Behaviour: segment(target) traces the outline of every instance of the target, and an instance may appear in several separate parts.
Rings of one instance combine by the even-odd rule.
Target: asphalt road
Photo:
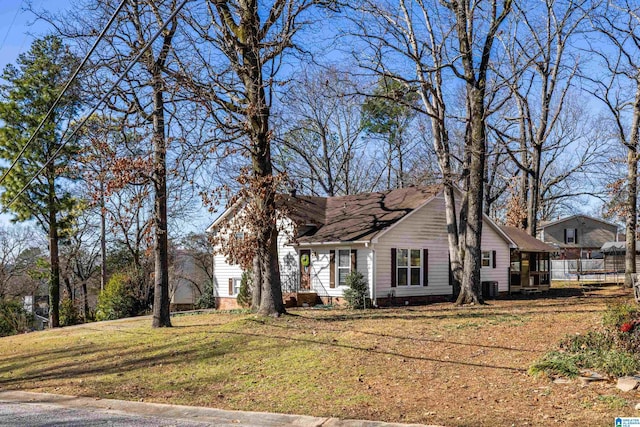
[[[92,409],[66,408],[56,405],[13,402],[0,402],[0,426],[14,427],[18,426],[25,427],[49,427],[57,426],[90,427],[108,426],[113,427],[129,427],[133,426],[148,427],[200,427],[213,425],[206,423],[161,418],[122,413],[115,411]]]
[[[228,427],[401,427],[419,426],[417,423],[412,425],[359,420],[342,420],[337,418],[260,412],[220,410],[221,409],[116,400],[19,391],[0,391],[0,426],[41,427],[67,426],[78,427],[96,427],[100,426],[121,427],[171,427],[198,427],[205,426]],[[420,427],[442,427],[440,426],[424,426]]]

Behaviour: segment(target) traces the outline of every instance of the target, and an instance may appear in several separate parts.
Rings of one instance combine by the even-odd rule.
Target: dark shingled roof
[[[368,241],[387,228],[417,208],[421,206],[440,191],[443,186],[437,185],[426,187],[411,187],[381,192],[327,198],[317,197],[282,195],[279,201],[280,206],[286,207],[288,216],[296,223],[303,232],[302,236],[298,237],[297,242],[302,244],[307,243]]]
[[[515,243],[519,250],[526,252],[554,252],[555,248],[541,241],[530,235],[524,230],[508,226],[500,226],[501,230]]]

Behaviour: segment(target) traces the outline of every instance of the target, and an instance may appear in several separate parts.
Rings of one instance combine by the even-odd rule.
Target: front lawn
[[[529,366],[568,334],[584,333],[600,322],[607,304],[630,296],[613,285],[586,296],[566,288],[552,292],[549,298],[490,301],[486,307],[455,308],[450,304],[361,311],[300,309],[280,319],[261,319],[248,314],[219,313],[173,317],[174,329],[151,330],[149,318],[99,323],[5,338],[0,340],[0,383],[3,390],[23,390],[235,409],[457,426],[538,425],[612,425],[615,416],[636,416],[633,406],[640,401],[640,393],[621,393],[609,383],[595,383],[582,387],[578,381],[557,385],[547,379],[528,376]]]

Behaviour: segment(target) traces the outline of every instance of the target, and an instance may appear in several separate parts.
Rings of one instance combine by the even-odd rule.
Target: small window
[[[421,286],[422,251],[418,249],[397,249],[396,255],[397,281],[397,286]]]
[[[234,237],[235,239],[240,241],[244,239],[245,235],[244,232],[238,232],[234,234]]]
[[[482,267],[491,267],[492,263],[492,251],[482,251]]]
[[[338,283],[339,286],[346,286],[346,278],[351,271],[351,253],[350,249],[339,249],[338,252],[338,261],[337,265]]]
[[[566,236],[565,243],[574,243],[576,242],[576,238],[575,233],[576,233],[576,229],[571,228],[569,229],[565,229],[565,234]]]
[[[239,293],[240,288],[241,280],[240,278],[235,278],[234,277],[233,282],[232,296],[237,296]]]

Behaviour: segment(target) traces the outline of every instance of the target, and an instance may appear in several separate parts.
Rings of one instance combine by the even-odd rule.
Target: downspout
[[[373,307],[377,307],[376,288],[376,278],[377,266],[376,268],[377,261],[376,263],[377,258],[375,249],[373,244],[371,245],[372,261],[372,272],[371,295],[371,299]]]

